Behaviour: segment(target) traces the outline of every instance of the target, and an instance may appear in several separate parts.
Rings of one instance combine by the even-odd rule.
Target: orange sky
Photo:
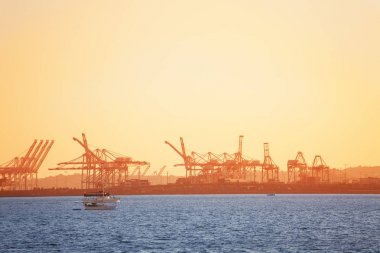
[[[245,136],[243,150],[246,155],[263,160],[262,142],[269,142],[273,159],[285,171],[287,159],[293,159],[298,150],[302,151],[310,164],[315,154],[320,154],[330,166],[340,168],[346,165],[380,165],[380,70],[380,1],[250,1],[246,0],[214,1],[59,1],[44,0],[29,1],[2,0],[0,4],[0,164],[26,150],[34,139],[52,139],[56,141],[40,171],[40,177],[55,174],[46,170],[59,162],[66,161],[79,156],[84,150],[71,138],[85,132],[91,145],[112,150],[140,160],[150,161],[155,169],[167,164],[172,174],[183,174],[184,170],[171,166],[180,162],[180,157],[163,142],[167,140],[178,146],[179,136],[183,136],[188,149],[200,152],[236,152],[240,133]]]

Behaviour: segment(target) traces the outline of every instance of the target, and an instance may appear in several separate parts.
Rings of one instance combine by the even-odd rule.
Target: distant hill
[[[38,187],[43,188],[75,188],[80,189],[81,187],[81,174],[65,175],[59,174],[61,175],[47,177],[38,179]],[[158,184],[175,183],[176,181],[179,177],[171,175],[168,176],[164,175],[160,176],[162,177],[155,176],[149,175],[151,176],[146,176],[140,179],[150,180],[148,181],[153,185]],[[136,179],[139,177],[130,177],[130,179]]]
[[[77,189],[81,188],[81,174],[65,175],[60,174],[60,175],[55,176],[51,176],[43,178],[39,178],[38,181],[38,187],[43,188],[77,188]]]
[[[336,170],[334,169],[330,170],[330,182],[351,182],[360,178],[375,177],[380,178],[380,166],[367,167],[363,166],[359,166],[357,167],[351,167],[344,170]],[[51,176],[44,178],[40,178],[38,182],[38,186],[44,188],[74,188],[81,189],[81,174],[65,175],[60,174],[56,176]],[[174,183],[181,177],[170,175],[162,175],[161,177],[150,175],[151,176],[146,176],[142,179],[150,180],[148,181],[153,185],[159,184]],[[279,174],[279,178],[281,182],[287,182],[287,171],[282,170]],[[257,170],[256,174],[256,178],[257,182],[261,182],[261,171]],[[137,179],[137,177],[131,177],[131,179]]]
[[[380,178],[380,166],[367,167],[365,166],[360,166],[356,167],[352,167],[345,169],[345,170],[347,174],[350,178],[359,178],[376,177]]]

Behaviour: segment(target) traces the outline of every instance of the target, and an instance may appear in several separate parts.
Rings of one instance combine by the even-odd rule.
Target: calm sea
[[[262,195],[173,195],[169,196],[123,196],[117,211],[96,211],[72,210],[81,206],[79,197],[6,198],[0,198],[0,252],[215,252],[380,252],[380,195],[277,195],[273,197]]]

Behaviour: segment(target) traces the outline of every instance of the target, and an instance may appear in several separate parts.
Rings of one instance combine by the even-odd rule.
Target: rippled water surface
[[[380,252],[380,195],[277,195],[273,197],[262,195],[173,195],[169,196],[123,196],[117,211],[89,211],[72,209],[81,208],[80,197],[7,198],[0,198],[0,252],[269,252]]]

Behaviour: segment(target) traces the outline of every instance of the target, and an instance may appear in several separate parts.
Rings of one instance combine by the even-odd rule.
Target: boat
[[[268,193],[267,196],[275,196],[275,193]]]
[[[108,192],[100,191],[99,192],[91,193],[86,193],[84,194],[83,203],[85,210],[112,210],[116,209],[117,206],[120,201],[120,198],[113,196],[111,196]]]

